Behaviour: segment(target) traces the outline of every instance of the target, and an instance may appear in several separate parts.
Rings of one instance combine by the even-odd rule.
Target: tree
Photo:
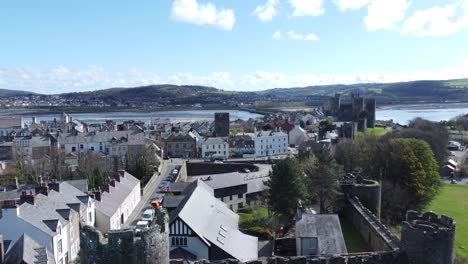
[[[315,155],[310,155],[309,158],[304,161],[304,171],[307,178],[307,184],[310,198],[315,202],[318,202],[320,207],[320,213],[329,213],[333,211],[339,196],[339,187],[338,180],[341,173],[341,169],[328,149],[325,148],[315,152]]]
[[[305,200],[306,196],[304,173],[302,166],[296,159],[287,158],[280,161],[273,166],[273,170],[270,173],[270,179],[265,183],[269,187],[268,196],[268,202],[271,210],[276,214],[283,215],[292,218],[295,214],[297,209],[301,207],[301,202]]]
[[[440,167],[444,163],[447,157],[447,153],[446,148],[448,142],[449,136],[446,127],[440,124],[436,123],[420,118],[416,118],[409,123],[409,128],[398,131],[393,134],[394,137],[405,138],[414,138],[423,140],[427,142],[430,146],[434,154],[434,156]]]
[[[154,150],[150,148],[146,148],[139,153],[136,153],[132,155],[128,155],[126,161],[126,170],[131,174],[145,183],[149,180],[154,173],[156,168],[159,164],[159,162],[156,157]]]
[[[381,160],[380,165],[382,184],[382,216],[391,222],[396,223],[402,220],[407,210],[421,210],[430,203],[440,189],[441,185],[441,181],[438,172],[438,166],[433,153],[429,145],[425,141],[416,139],[403,139],[390,139],[388,143],[384,147],[380,155]]]

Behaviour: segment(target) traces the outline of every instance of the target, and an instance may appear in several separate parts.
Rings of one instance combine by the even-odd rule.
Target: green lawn
[[[367,128],[366,131],[367,134],[373,134],[377,136],[379,136],[385,134],[387,132],[384,127],[377,127],[373,128]]]
[[[340,218],[340,222],[344,238],[348,253],[370,252],[370,249],[366,242],[362,239],[360,235],[353,227],[350,223],[345,220]]]
[[[444,214],[453,218],[456,222],[456,238],[455,249],[458,256],[468,257],[468,185],[461,185],[445,184],[441,192],[430,205],[427,210],[433,211],[439,215]]]
[[[237,214],[239,215],[239,225],[242,226],[248,223],[254,222],[259,220],[268,218],[268,210],[267,208],[259,207],[261,208],[257,208],[253,209],[252,213],[242,213],[238,212]]]

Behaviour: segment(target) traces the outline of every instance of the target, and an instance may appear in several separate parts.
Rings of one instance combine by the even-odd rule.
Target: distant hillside
[[[365,96],[371,96],[376,98],[378,104],[400,104],[434,102],[468,102],[468,79],[461,79],[457,80],[431,81],[424,80],[418,81],[391,83],[371,83],[344,85],[343,84],[271,89],[255,92],[242,92],[226,91],[210,87],[194,85],[173,85],[167,84],[146,86],[131,88],[115,88],[86,92],[59,94],[67,102],[78,102],[82,106],[99,104],[104,102],[112,106],[130,105],[135,106],[148,106],[185,105],[202,104],[206,106],[223,104],[231,106],[241,104],[285,105],[297,103],[308,105],[322,105],[328,98],[336,93],[343,94],[346,101],[346,96],[355,93]],[[29,92],[0,89],[0,97],[34,94]]]
[[[32,92],[26,91],[16,90],[0,89],[0,96],[17,96],[28,95],[32,95],[37,94]]]
[[[346,95],[353,93],[358,93],[365,96],[372,96],[377,98],[379,103],[413,103],[427,101],[437,102],[446,101],[461,101],[468,102],[468,79],[461,79],[457,80],[437,81],[418,81],[391,83],[372,83],[344,85],[335,85],[313,86],[298,88],[285,88],[269,89],[258,93],[274,97],[279,96],[283,97],[286,96],[297,99],[302,97],[321,96],[331,96],[335,93],[340,93]]]
[[[114,101],[129,102],[148,102],[146,101],[158,102],[165,104],[171,103],[174,104],[183,104],[188,103],[192,104],[199,103],[219,103],[229,99],[234,98],[242,93],[225,91],[211,87],[202,86],[184,85],[179,86],[175,85],[163,84],[165,85],[154,85],[131,88],[114,88],[89,92],[60,94],[63,97],[69,99],[92,100]]]

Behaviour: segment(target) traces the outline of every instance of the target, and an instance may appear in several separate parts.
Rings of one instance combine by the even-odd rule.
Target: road
[[[168,176],[173,169],[174,169],[176,165],[181,165],[184,161],[179,159],[175,159],[173,160],[162,160],[161,167],[161,174],[155,173],[152,178],[148,183],[147,187],[148,191],[142,195],[141,200],[127,220],[122,227],[121,229],[134,227],[136,225],[137,221],[141,219],[141,215],[146,209],[151,208],[149,203],[151,198],[155,197],[157,192],[159,191],[158,187],[162,180]]]

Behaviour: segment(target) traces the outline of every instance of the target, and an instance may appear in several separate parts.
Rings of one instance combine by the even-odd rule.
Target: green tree
[[[336,162],[329,149],[325,148],[315,152],[315,155],[310,155],[309,158],[304,161],[304,171],[307,178],[307,183],[309,194],[309,198],[311,198],[312,202],[318,202],[319,204],[321,213],[328,213],[332,212],[337,203],[339,195],[339,186],[338,182],[342,169]]]
[[[302,166],[296,159],[287,158],[280,161],[273,166],[273,170],[270,174],[270,179],[265,183],[269,187],[268,196],[268,202],[271,210],[276,214],[287,216],[291,218],[295,215],[297,209],[301,207],[301,202],[305,200],[306,196],[305,180],[304,173]]]
[[[421,210],[430,203],[440,189],[441,185],[441,180],[438,171],[438,165],[429,144],[422,140],[421,139],[390,139],[383,149],[379,157],[381,158],[380,165],[381,177],[383,186],[382,201],[382,216],[393,223],[397,223],[403,219],[407,210]]]
[[[414,138],[423,140],[427,142],[430,146],[434,154],[434,156],[440,167],[446,161],[447,155],[446,147],[448,142],[449,136],[446,127],[441,124],[432,122],[421,118],[416,118],[410,122],[408,129],[404,129],[393,133],[393,137],[404,138]]]

